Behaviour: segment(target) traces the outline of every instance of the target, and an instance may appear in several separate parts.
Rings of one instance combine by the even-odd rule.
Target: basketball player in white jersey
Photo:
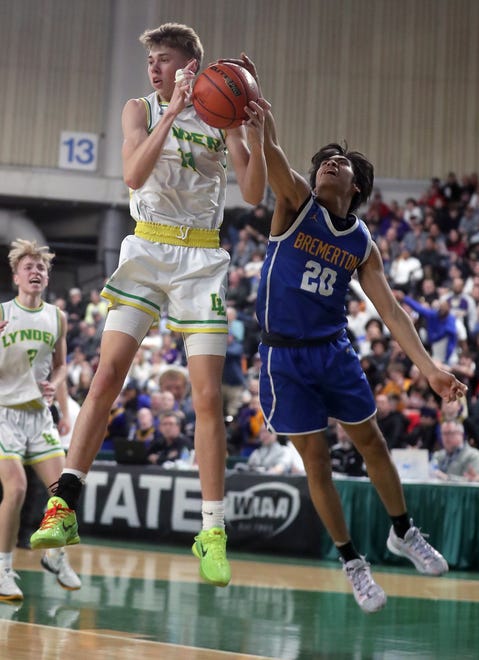
[[[19,239],[11,244],[9,260],[18,294],[15,298],[0,304],[0,479],[3,495],[0,505],[0,600],[22,600],[24,595],[15,580],[19,577],[12,568],[12,554],[16,543],[27,483],[24,465],[31,465],[47,488],[55,481],[64,465],[65,454],[49,408],[55,396],[64,385],[66,374],[66,320],[59,308],[42,300],[42,294],[48,285],[51,262],[54,256],[47,247],[40,247],[34,242]],[[79,589],[82,583],[71,567],[64,548],[46,551],[41,560],[42,566],[57,576],[58,581],[65,589]],[[68,419],[68,413],[62,410],[64,429]]]
[[[221,385],[228,333],[225,299],[229,254],[219,246],[219,229],[223,219],[226,188],[226,149],[229,154],[244,199],[255,206],[263,199],[266,183],[266,167],[263,149],[264,110],[252,101],[247,110],[249,118],[245,125],[224,131],[210,127],[198,117],[190,99],[192,81],[201,66],[203,47],[196,33],[186,25],[168,23],[142,34],[140,40],[147,49],[147,69],[153,91],[148,97],[128,100],[123,111],[123,169],[125,182],[131,190],[130,212],[136,223],[135,234],[125,238],[122,244],[119,266],[106,285],[102,293],[111,303],[103,334],[99,366],[76,423],[64,473],[60,478],[56,494],[49,504],[55,523],[50,515],[31,539],[32,548],[77,542],[75,510],[83,481],[101,445],[112,403],[119,393],[134,355],[153,322],[166,315],[168,328],[184,334],[195,415],[195,448],[202,491],[202,530],[195,539],[192,552],[200,559],[200,574],[208,583],[226,587],[232,576],[226,556],[226,536],[224,530],[224,484],[226,440],[221,393]]]

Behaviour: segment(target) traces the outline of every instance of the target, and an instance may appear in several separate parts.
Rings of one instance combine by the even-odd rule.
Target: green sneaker
[[[67,503],[60,497],[55,496],[48,499],[47,508],[39,528],[30,538],[30,544],[32,549],[41,549],[61,547],[68,545],[78,544],[80,541],[78,534],[78,529],[76,515],[73,509],[68,508]]]
[[[226,557],[226,546],[227,536],[224,530],[217,527],[207,530],[201,531],[199,535],[195,537],[195,542],[192,547],[192,552],[200,561],[200,575],[206,581],[216,586],[224,587],[227,586],[231,579],[231,570],[230,565]]]

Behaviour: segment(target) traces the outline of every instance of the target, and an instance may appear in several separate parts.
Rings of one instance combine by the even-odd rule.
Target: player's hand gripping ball
[[[236,64],[223,62],[215,62],[207,67],[203,72],[199,74],[194,84],[192,92],[192,101],[196,111],[202,120],[212,127],[223,129],[233,128],[241,125],[243,121],[249,119],[243,108],[251,101],[257,101],[259,96],[258,87],[254,78],[247,69]]]

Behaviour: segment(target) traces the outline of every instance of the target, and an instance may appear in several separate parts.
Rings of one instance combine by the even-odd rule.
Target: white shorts
[[[58,456],[64,456],[65,454],[61,444],[60,437],[50,412],[49,408],[29,409],[23,409],[0,407],[0,460],[7,459],[19,459],[26,465],[30,465]]]
[[[219,248],[207,248],[185,247],[153,242],[131,235],[125,238],[122,243],[118,267],[106,284],[101,295],[110,301],[110,306],[125,305],[132,306],[149,314],[155,322],[165,314],[167,318],[166,326],[171,330],[184,333],[228,333],[228,326],[225,301],[228,269],[230,258],[226,250]]]

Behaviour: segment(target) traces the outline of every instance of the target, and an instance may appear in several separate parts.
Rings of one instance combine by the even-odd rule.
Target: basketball
[[[225,129],[240,126],[248,117],[244,111],[244,107],[251,101],[256,101],[259,95],[258,87],[254,78],[245,68],[236,64],[223,62],[216,62],[211,64],[197,77],[192,90],[192,101],[196,111],[200,118],[209,125],[216,128]]]

